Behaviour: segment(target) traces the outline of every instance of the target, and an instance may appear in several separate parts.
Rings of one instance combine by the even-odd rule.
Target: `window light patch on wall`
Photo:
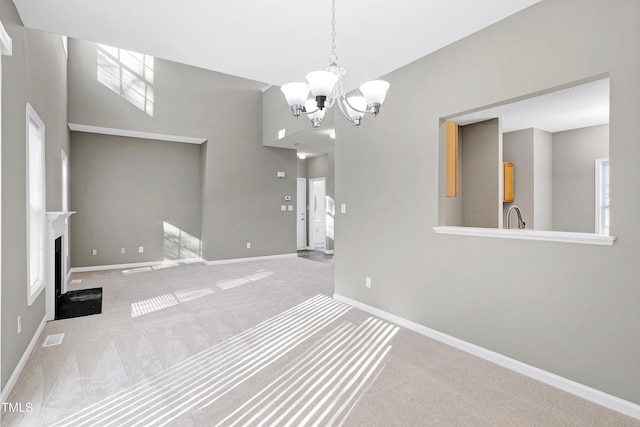
[[[154,57],[152,56],[117,48],[102,44],[98,44],[97,55],[97,80],[121,96],[129,102],[150,116],[154,116]]]

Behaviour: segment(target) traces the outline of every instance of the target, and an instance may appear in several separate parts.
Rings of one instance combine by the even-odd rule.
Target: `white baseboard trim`
[[[262,256],[241,258],[220,260],[209,261],[203,259],[202,262],[209,266],[245,262],[254,261],[269,260],[276,259],[293,258],[298,257],[297,251],[296,253],[281,254],[277,255]]]
[[[323,252],[325,253],[323,254],[332,255],[334,254],[334,250],[329,250],[325,249]]]
[[[184,264],[202,262],[202,258],[188,258],[190,259],[168,260],[150,262],[132,263],[122,264],[104,265],[80,267],[74,267],[70,269],[69,274],[79,272],[85,272],[98,271],[127,269],[149,267],[162,265],[163,266],[176,266],[180,264]]]
[[[572,394],[636,419],[640,419],[640,405],[622,399],[587,386],[508,357],[476,345],[451,336],[360,302],[338,294],[334,294],[334,299],[413,331],[451,346],[529,377]]]
[[[44,329],[46,324],[46,317],[45,315],[33,336],[28,346],[22,356],[4,388],[1,393],[1,398],[2,402],[6,402],[11,392],[24,368]]]

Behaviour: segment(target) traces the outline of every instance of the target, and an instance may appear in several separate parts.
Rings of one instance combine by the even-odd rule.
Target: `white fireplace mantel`
[[[66,219],[70,217],[71,215],[77,213],[74,211],[68,211],[66,212],[47,212],[47,220],[49,227],[53,230],[54,234],[53,238],[55,239],[61,236],[66,233]]]
[[[46,293],[46,312],[47,320],[54,320],[55,316],[55,256],[54,251],[56,239],[67,234],[67,219],[77,212],[71,211],[64,212],[47,212],[48,238],[47,247],[48,247],[47,254]],[[67,269],[67,261],[65,256],[63,256],[62,262],[63,270],[65,273]],[[62,293],[66,292],[66,280],[63,280],[62,287]],[[66,252],[66,247],[67,243],[65,241],[64,246]]]

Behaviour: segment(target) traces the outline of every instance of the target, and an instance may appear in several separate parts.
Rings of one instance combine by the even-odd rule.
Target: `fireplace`
[[[66,292],[67,256],[68,251],[67,244],[68,228],[67,219],[76,212],[47,212],[47,248],[46,290],[46,312],[47,320],[54,320],[55,316],[55,312],[56,302],[60,295]]]

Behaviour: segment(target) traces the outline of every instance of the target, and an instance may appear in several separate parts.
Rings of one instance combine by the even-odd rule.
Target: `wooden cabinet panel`
[[[514,162],[503,162],[503,177],[504,181],[503,190],[503,202],[514,202]]]

